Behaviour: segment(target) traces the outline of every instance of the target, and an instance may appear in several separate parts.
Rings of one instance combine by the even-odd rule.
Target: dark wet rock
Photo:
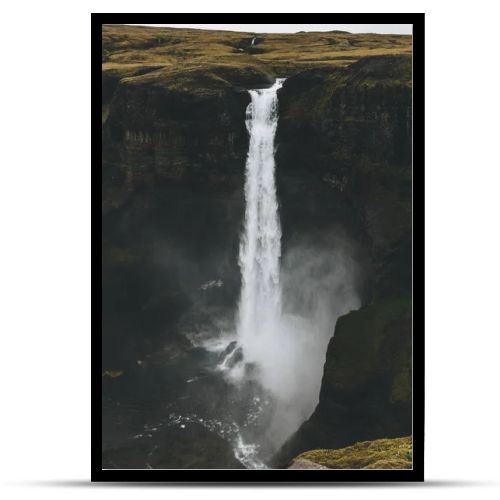
[[[219,357],[219,362],[223,362],[226,357],[230,354],[236,349],[238,344],[237,341],[231,341],[227,346],[220,354]]]
[[[280,92],[280,118],[277,137],[278,186],[280,190],[284,235],[303,230],[313,222],[316,228],[330,228],[336,223],[343,228],[369,252],[373,278],[369,284],[370,294],[389,295],[396,293],[408,293],[410,285],[411,247],[411,58],[406,56],[383,56],[363,59],[345,68],[318,68],[303,72],[286,80]]]
[[[177,424],[154,432],[154,440],[146,430],[140,437],[131,438],[128,443],[121,446],[103,451],[102,466],[107,469],[174,469],[178,468],[183,469],[243,469],[244,467],[235,457],[231,446],[224,440],[197,423]]]
[[[243,360],[243,352],[242,347],[238,345],[237,341],[231,341],[227,346],[222,352],[219,356],[219,364],[223,364],[225,369],[230,369]]]
[[[225,359],[225,364],[226,368],[232,368],[243,360],[244,357],[242,348],[240,347],[235,346],[235,347],[227,357],[226,361]]]

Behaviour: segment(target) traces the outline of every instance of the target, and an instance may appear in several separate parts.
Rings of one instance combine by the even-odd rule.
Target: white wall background
[[[427,121],[427,189],[427,314],[426,487],[386,486],[305,490],[295,487],[283,492],[291,500],[310,495],[325,499],[341,493],[342,498],[409,499],[427,496],[463,498],[498,498],[498,468],[500,455],[498,394],[500,341],[499,312],[499,205],[498,118],[500,114],[498,94],[498,20],[489,1],[442,3],[427,1],[363,1],[342,3],[256,0],[238,4],[232,1],[176,3],[142,0],[68,2],[48,0],[41,2],[12,2],[3,5],[0,35],[2,63],[0,122],[2,142],[0,150],[0,347],[0,474],[4,498],[75,499],[92,498],[187,498],[201,495],[209,500],[238,496],[242,500],[279,495],[275,489],[180,489],[83,486],[90,475],[90,111],[90,12],[133,12],[139,7],[151,11],[289,12],[330,11],[427,12]]]

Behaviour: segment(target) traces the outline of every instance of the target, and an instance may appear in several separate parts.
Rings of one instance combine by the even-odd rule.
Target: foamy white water
[[[278,104],[277,90],[282,87],[284,79],[278,79],[273,86],[267,89],[250,90],[251,102],[247,108],[246,125],[250,135],[249,150],[246,165],[245,200],[246,204],[244,232],[241,239],[239,261],[242,278],[242,287],[239,307],[238,328],[238,339],[243,348],[245,362],[260,361],[259,351],[268,344],[266,340],[272,337],[278,325],[281,312],[280,261],[281,253],[281,231],[276,193],[275,178],[274,141],[278,118],[277,108]]]
[[[234,446],[234,450],[235,458],[243,465],[248,469],[270,469],[263,461],[258,458],[258,446],[254,444],[248,444],[244,442],[242,436],[238,435]]]

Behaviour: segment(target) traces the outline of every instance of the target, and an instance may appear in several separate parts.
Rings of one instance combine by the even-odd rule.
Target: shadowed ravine
[[[228,331],[206,329],[201,338],[190,338],[195,348],[191,355],[193,375],[186,378],[187,392],[170,403],[161,405],[157,415],[141,427],[141,408],[129,408],[130,413],[139,416],[135,432],[125,437],[134,460],[146,468],[157,467],[162,441],[173,433],[185,434],[195,445],[199,438],[190,438],[189,433],[205,431],[226,450],[227,467],[241,466],[252,469],[269,468],[266,464],[285,441],[312,412],[317,404],[326,346],[337,317],[360,305],[354,286],[354,261],[344,268],[347,258],[339,252],[336,262],[330,262],[320,253],[315,254],[316,266],[323,266],[326,273],[322,278],[308,283],[304,278],[296,278],[306,265],[281,269],[281,230],[275,180],[275,138],[278,122],[278,90],[282,87],[284,79],[278,79],[269,89],[250,90],[251,100],[246,113],[246,123],[250,138],[245,177],[245,218],[241,235],[239,262],[241,273],[241,287],[240,298],[233,325]],[[343,295],[334,308],[325,306],[332,285],[343,287]],[[313,299],[312,307],[300,310],[295,299],[308,296],[309,303]],[[199,287],[204,291],[222,286],[222,282],[214,280]],[[332,282],[321,291],[325,279]],[[107,460],[111,467],[114,463],[111,455]],[[282,278],[288,289],[283,289]],[[233,451],[234,459],[230,456],[229,449]],[[188,337],[190,332],[181,332]]]

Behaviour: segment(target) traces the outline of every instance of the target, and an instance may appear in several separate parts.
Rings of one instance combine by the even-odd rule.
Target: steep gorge
[[[341,67],[285,68],[283,61],[275,66],[211,67],[166,72],[158,67],[127,70],[126,76],[103,74],[103,371],[123,371],[117,379],[103,378],[106,395],[146,398],[151,405],[185,391],[190,368],[197,366],[190,341],[182,333],[187,330],[202,334],[201,324],[213,322],[213,315],[224,318],[235,308],[240,286],[237,254],[244,209],[243,185],[248,136],[245,126],[245,111],[249,101],[248,88],[268,87],[277,75],[289,77],[279,92],[280,118],[276,141],[276,176],[285,251],[300,245],[329,251],[346,244],[359,266],[358,290],[364,307],[341,318],[328,347],[318,407],[308,421],[293,435],[275,461],[282,466],[297,453],[316,447],[340,447],[364,439],[407,435],[411,429],[411,86],[411,58],[407,55],[368,56]]]

